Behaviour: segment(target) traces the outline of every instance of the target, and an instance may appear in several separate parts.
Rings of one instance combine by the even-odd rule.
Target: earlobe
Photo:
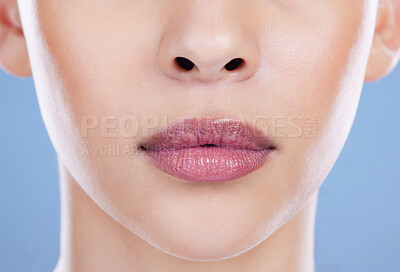
[[[31,76],[31,71],[28,53],[22,27],[19,16],[16,0],[0,0],[0,67],[4,69],[7,72],[16,76]]]
[[[375,28],[375,32],[366,71],[365,81],[375,81],[384,77],[390,73],[398,63],[400,56],[400,0],[381,0],[378,8]]]

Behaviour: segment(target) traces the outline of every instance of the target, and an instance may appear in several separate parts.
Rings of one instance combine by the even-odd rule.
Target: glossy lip
[[[151,136],[140,144],[140,149],[151,158],[152,163],[165,172],[180,178],[191,181],[200,181],[204,182],[233,180],[252,172],[261,166],[266,160],[268,154],[277,149],[276,145],[259,130],[250,124],[242,122],[238,120],[227,118],[204,118],[185,119],[176,123],[156,134]]]

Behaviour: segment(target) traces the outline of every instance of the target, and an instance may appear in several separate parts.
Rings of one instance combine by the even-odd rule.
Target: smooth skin
[[[378,80],[387,75],[397,64],[400,54],[400,0],[253,0],[249,1],[229,0],[134,0],[130,1],[90,0],[53,1],[49,0],[0,0],[0,64],[5,71],[17,76],[33,76],[42,116],[59,160],[62,209],[61,254],[55,270],[59,272],[72,271],[262,271],[307,272],[314,271],[314,222],[319,188],[333,166],[347,138],[355,116],[364,81]],[[157,132],[169,124],[188,116],[230,117],[252,122],[280,146],[277,152],[259,169],[232,182],[199,184],[185,181],[160,171],[136,151],[139,144],[151,133]],[[173,61],[177,57],[184,57],[194,62],[195,68],[190,71],[183,70]],[[119,148],[133,147],[133,154],[97,151],[100,146]],[[222,68],[234,58],[242,58],[245,62],[240,68],[230,72]],[[122,122],[128,116],[139,122]],[[128,137],[127,130],[138,132]],[[316,130],[309,134],[310,123]]]

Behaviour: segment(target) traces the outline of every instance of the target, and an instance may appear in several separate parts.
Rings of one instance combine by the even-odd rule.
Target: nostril
[[[237,68],[243,63],[243,59],[239,58],[235,58],[225,65],[225,68],[229,71],[231,71]]]
[[[188,59],[183,57],[178,57],[175,59],[177,64],[182,68],[189,71],[193,69],[194,65],[195,64]]]

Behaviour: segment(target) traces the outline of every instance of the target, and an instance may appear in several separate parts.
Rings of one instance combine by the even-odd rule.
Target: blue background
[[[398,67],[391,75],[378,82],[365,84],[355,122],[348,140],[335,166],[320,190],[316,229],[316,264],[317,272],[353,272],[400,271],[400,136],[400,68]],[[38,106],[32,79],[12,77],[0,71],[0,145],[1,149],[0,162],[0,271],[51,271],[56,265],[59,253],[60,215],[59,188],[56,157],[43,123]]]

